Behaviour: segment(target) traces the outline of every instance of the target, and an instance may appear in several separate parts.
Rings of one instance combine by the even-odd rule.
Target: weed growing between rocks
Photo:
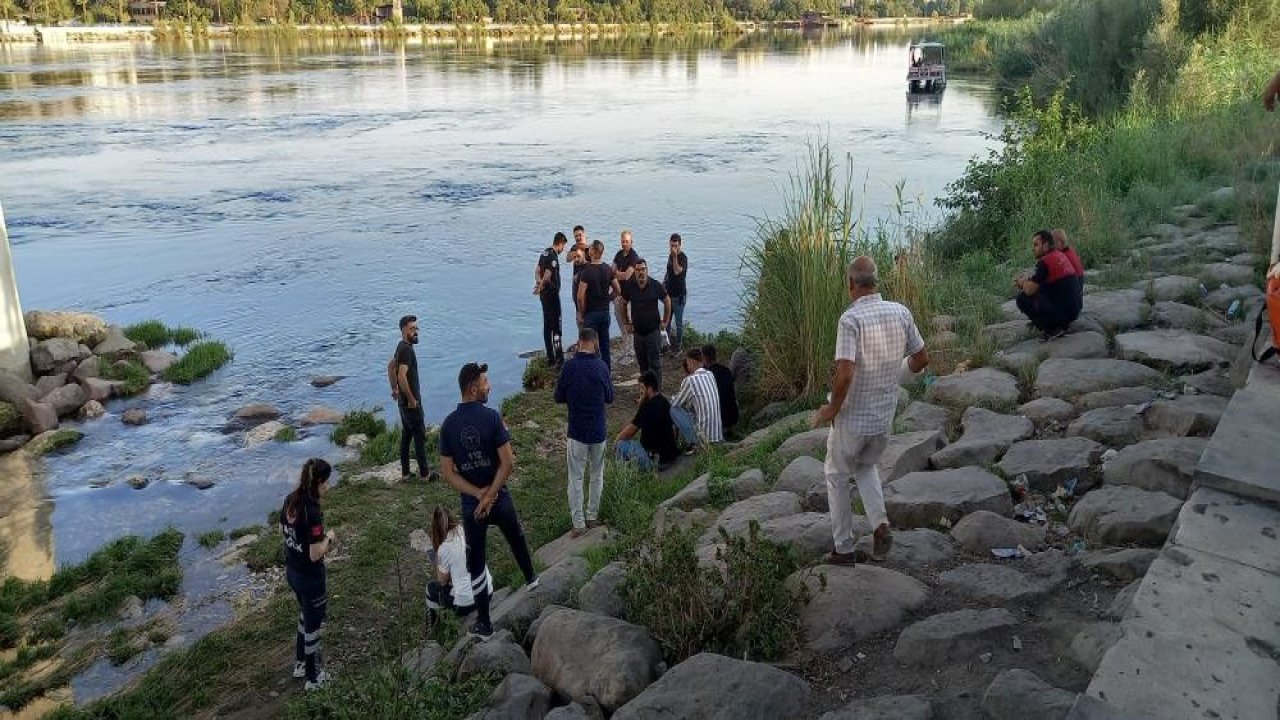
[[[225,537],[224,531],[215,529],[200,534],[197,538],[199,544],[207,549],[211,549],[219,544]]]
[[[556,370],[548,364],[546,358],[541,355],[533,358],[527,363],[522,376],[522,386],[527,391],[533,391],[545,389],[552,387],[558,379]]]
[[[801,632],[799,613],[809,598],[807,587],[786,583],[786,578],[803,566],[791,548],[759,537],[759,525],[753,521],[746,537],[732,537],[720,530],[723,547],[716,552],[717,563],[723,563],[723,569],[700,567],[698,558],[699,532],[680,528],[651,538],[631,554],[624,591],[628,618],[647,627],[662,647],[668,663],[673,664],[699,652],[708,651],[745,659],[776,659],[798,645]]]
[[[436,677],[422,677],[392,662],[375,671],[356,678],[340,677],[321,691],[301,694],[289,703],[286,717],[292,720],[331,720],[365,718],[412,718],[424,720],[455,720],[469,715],[482,707],[496,684],[496,680],[484,674],[456,682]]]
[[[150,385],[151,377],[149,371],[136,360],[131,359],[111,362],[99,357],[99,374],[103,379],[123,382],[119,389],[120,395],[127,397],[137,395],[146,391]]]
[[[179,384],[189,384],[208,376],[231,360],[234,355],[223,342],[206,340],[194,343],[179,360],[160,374],[163,379]]]
[[[330,439],[335,445],[343,446],[351,435],[363,435],[371,440],[387,431],[387,423],[376,415],[378,410],[357,409],[347,413],[330,433]]]
[[[290,426],[286,426],[278,430],[273,437],[273,440],[277,442],[294,442],[300,439],[297,430]]]

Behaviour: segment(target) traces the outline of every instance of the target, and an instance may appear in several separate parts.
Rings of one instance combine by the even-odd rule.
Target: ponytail
[[[319,458],[311,458],[304,463],[298,485],[289,495],[286,500],[284,522],[291,522],[291,518],[296,518],[298,509],[304,498],[315,501],[319,500],[319,486],[329,480],[332,469],[328,462]]]
[[[446,508],[443,506],[437,505],[433,511],[431,525],[431,538],[433,546],[438,550],[445,542],[449,533],[457,527],[457,523]]]

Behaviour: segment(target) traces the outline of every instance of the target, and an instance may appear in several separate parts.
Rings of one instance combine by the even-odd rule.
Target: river
[[[688,320],[701,329],[737,325],[739,255],[760,216],[778,211],[783,187],[813,138],[826,138],[838,154],[850,153],[865,184],[864,211],[874,218],[897,200],[896,183],[925,206],[995,141],[998,101],[988,82],[955,77],[940,102],[911,103],[904,94],[907,35],[871,32],[804,36],[797,33],[731,38],[407,45],[393,41],[239,40],[178,44],[0,45],[0,187],[24,309],[88,309],[120,324],[151,318],[196,327],[232,346],[236,360],[208,380],[184,389],[158,385],[144,397],[113,404],[76,448],[30,467],[29,511],[10,514],[6,575],[41,576],[125,533],[151,534],[170,523],[187,532],[188,594],[222,576],[189,535],[261,522],[293,482],[303,456],[336,454],[322,431],[305,434],[302,442],[245,449],[222,429],[235,408],[251,402],[273,402],[294,419],[316,404],[344,409],[386,403],[384,364],[398,338],[397,317],[415,312],[423,329],[420,355],[428,420],[438,422],[456,401],[456,369],[469,359],[489,362],[494,404],[518,389],[523,362],[516,354],[541,347],[539,308],[530,292],[533,261],[554,233],[582,224],[614,252],[620,229],[633,229],[638,252],[662,260],[668,234],[679,231],[690,259]],[[153,420],[143,428],[123,428],[118,413],[134,405],[147,408]],[[308,385],[316,373],[349,376],[328,389]],[[206,492],[182,483],[191,473],[216,481]],[[137,473],[154,480],[144,491],[133,490],[122,480]]]

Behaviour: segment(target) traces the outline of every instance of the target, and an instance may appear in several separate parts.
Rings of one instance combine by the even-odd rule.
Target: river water
[[[398,337],[397,317],[415,312],[423,328],[419,352],[428,419],[437,423],[456,401],[456,368],[469,359],[489,362],[495,404],[520,386],[521,351],[540,348],[540,312],[530,292],[533,261],[555,232],[580,224],[614,251],[620,229],[632,228],[639,253],[662,260],[667,234],[681,232],[690,261],[688,321],[703,329],[737,324],[739,255],[758,217],[779,210],[780,190],[813,138],[827,138],[836,154],[852,153],[858,177],[867,177],[863,207],[872,218],[896,201],[895,182],[905,181],[905,198],[928,204],[974,155],[985,153],[998,126],[996,94],[984,80],[954,79],[940,102],[910,102],[903,93],[908,36],[887,33],[682,40],[620,40],[422,45],[377,41],[229,41],[179,45],[0,46],[0,187],[24,309],[89,309],[121,324],[152,318],[196,327],[232,345],[236,360],[208,380],[185,389],[159,385],[144,397],[114,404],[76,449],[29,467],[28,511],[0,521],[9,537],[6,575],[41,576],[125,533],[151,534],[171,523],[190,533],[257,523],[280,502],[305,455],[336,455],[321,431],[294,443],[245,448],[222,428],[235,408],[250,402],[273,402],[294,419],[316,404],[346,409],[386,402],[384,365]],[[191,572],[209,558],[189,537],[185,551],[191,589],[219,571]],[[117,415],[135,404],[148,409],[151,424],[126,430]],[[307,382],[316,373],[349,376],[330,388],[314,389]],[[217,481],[205,492],[182,483],[193,474]],[[136,473],[154,480],[139,492],[121,481]]]

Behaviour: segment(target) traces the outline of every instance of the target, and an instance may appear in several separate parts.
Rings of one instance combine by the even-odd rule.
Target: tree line
[[[768,20],[800,19],[806,11],[865,17],[952,16],[974,12],[984,0],[402,0],[406,22],[475,22],[487,17],[502,23],[691,23],[729,20]],[[160,17],[173,20],[222,24],[292,23],[325,24],[344,22],[367,23],[374,17],[376,6],[390,4],[391,0],[168,0]],[[130,11],[130,0],[0,0],[0,18],[21,18],[40,23],[75,21],[86,23],[128,23],[137,21]]]

